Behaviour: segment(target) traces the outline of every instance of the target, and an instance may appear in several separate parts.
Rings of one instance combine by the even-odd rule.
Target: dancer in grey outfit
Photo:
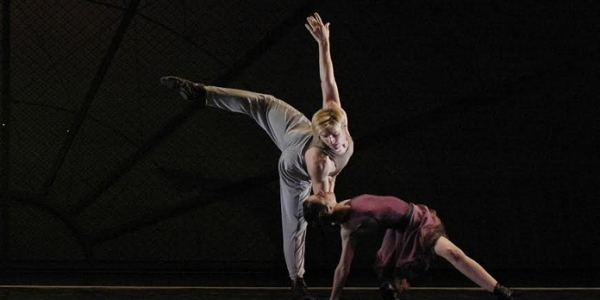
[[[323,102],[323,108],[314,114],[312,120],[308,120],[303,114],[285,102],[270,95],[235,89],[207,86],[177,77],[169,76],[161,78],[161,82],[167,87],[178,90],[184,99],[205,100],[207,106],[248,115],[266,132],[281,151],[278,168],[279,172],[284,254],[289,275],[292,281],[292,299],[312,299],[303,280],[304,268],[305,237],[307,224],[302,215],[302,203],[313,193],[334,191],[336,177],[345,166],[353,153],[354,145],[348,130],[347,115],[341,107],[337,85],[335,81],[329,45],[329,23],[325,24],[317,13],[307,18],[306,27],[319,44],[319,60]]]

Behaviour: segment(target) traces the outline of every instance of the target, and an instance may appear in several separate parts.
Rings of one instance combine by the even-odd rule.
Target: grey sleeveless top
[[[341,171],[347,164],[354,151],[354,143],[352,138],[348,132],[347,127],[344,127],[344,130],[347,137],[348,146],[346,152],[343,154],[338,154],[331,149],[324,143],[320,140],[319,135],[313,133],[313,137],[309,147],[317,147],[331,159],[333,160],[336,166],[336,171],[335,175],[339,174]]]

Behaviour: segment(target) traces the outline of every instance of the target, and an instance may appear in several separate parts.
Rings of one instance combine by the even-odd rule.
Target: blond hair
[[[347,116],[345,112],[341,107],[337,106],[327,108],[323,108],[319,110],[313,115],[311,123],[314,134],[320,133],[323,129],[339,126],[341,129],[347,125]]]

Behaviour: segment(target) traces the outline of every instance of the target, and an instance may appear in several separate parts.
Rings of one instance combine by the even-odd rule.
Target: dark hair
[[[308,222],[319,221],[320,218],[325,208],[323,205],[318,204],[309,202],[310,201],[304,201],[303,204],[303,215],[304,219]]]
[[[326,206],[320,203],[312,203],[306,200],[303,204],[303,215],[304,219],[308,222],[308,226],[320,233],[322,237],[329,236],[328,234],[333,234],[328,232],[328,231],[336,225],[332,223],[331,216],[326,213]]]

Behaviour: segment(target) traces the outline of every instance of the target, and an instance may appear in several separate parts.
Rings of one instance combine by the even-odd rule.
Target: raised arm
[[[330,23],[324,24],[318,13],[314,13],[314,15],[307,17],[307,22],[305,26],[317,42],[319,46],[319,58],[320,76],[323,100],[323,108],[327,108],[334,104],[341,105],[338,89],[334,75],[333,65],[330,53],[329,27]]]
[[[341,295],[344,286],[345,286],[350,270],[352,261],[354,256],[356,243],[356,239],[351,236],[351,232],[343,227],[340,232],[341,235],[342,245],[340,260],[335,270],[334,274],[332,290],[330,296],[330,300],[337,300]]]

